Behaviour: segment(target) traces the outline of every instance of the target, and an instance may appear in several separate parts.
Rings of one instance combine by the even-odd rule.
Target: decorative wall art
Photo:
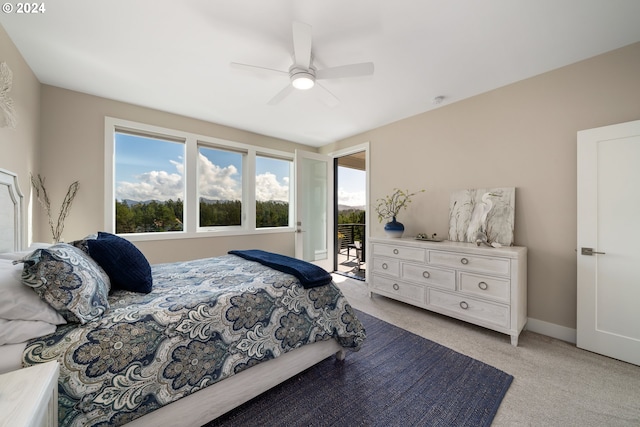
[[[515,187],[504,187],[502,188],[480,189],[470,189],[453,192],[450,199],[449,220],[449,241],[470,242],[480,244],[486,244],[490,246],[513,246],[515,203]]]
[[[13,77],[12,72],[6,62],[2,62],[0,65],[0,127],[5,127],[16,128],[17,120],[14,108],[13,101],[9,95],[9,93],[12,87],[12,79]]]

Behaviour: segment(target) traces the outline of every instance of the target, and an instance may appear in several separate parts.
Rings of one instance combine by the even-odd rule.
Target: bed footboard
[[[345,350],[334,340],[327,340],[304,346],[284,354],[279,357],[257,365],[154,411],[127,424],[127,427],[153,427],[161,425],[201,426],[242,404],[334,354],[339,361],[345,359]]]

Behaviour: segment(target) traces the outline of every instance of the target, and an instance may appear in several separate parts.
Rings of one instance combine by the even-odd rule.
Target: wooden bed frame
[[[277,358],[257,365],[162,407],[127,424],[128,427],[154,427],[160,425],[201,426],[281,383],[334,354],[339,361],[345,358],[345,350],[334,340],[327,340],[304,346],[286,353]],[[23,210],[22,194],[19,189],[17,176],[13,173],[0,168],[0,224],[8,231],[0,233],[0,247],[5,251],[17,251],[27,249],[25,220],[26,216]]]

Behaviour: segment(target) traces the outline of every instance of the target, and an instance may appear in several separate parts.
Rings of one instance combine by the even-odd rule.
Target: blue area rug
[[[206,425],[206,427],[225,426],[472,426],[490,426],[501,402],[513,380],[512,376],[484,363],[459,353],[359,311],[358,316],[366,328],[368,340],[357,354],[348,352],[345,361],[337,361],[333,356]]]

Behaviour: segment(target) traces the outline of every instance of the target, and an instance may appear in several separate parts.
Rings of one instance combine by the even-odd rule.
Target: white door
[[[577,313],[577,346],[592,351],[635,364],[640,365],[640,166],[640,120],[631,122],[578,132],[578,223],[577,260],[578,290]]]
[[[328,271],[333,271],[333,166],[331,157],[314,153],[296,150],[295,155],[296,221],[296,230],[295,257],[311,262],[322,267]]]

